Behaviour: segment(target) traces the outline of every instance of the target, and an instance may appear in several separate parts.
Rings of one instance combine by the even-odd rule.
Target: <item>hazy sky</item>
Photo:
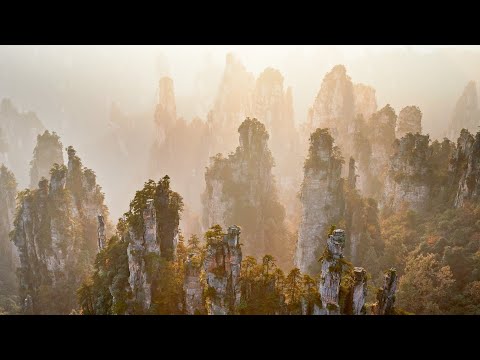
[[[152,113],[158,95],[157,84],[161,76],[168,75],[173,78],[177,101],[177,113],[188,120],[197,115],[204,119],[214,99],[225,64],[226,53],[233,52],[239,57],[247,69],[256,76],[267,67],[279,68],[285,79],[285,86],[292,86],[296,121],[300,123],[305,121],[308,108],[312,105],[325,73],[338,63],[344,64],[353,81],[367,84],[375,87],[379,108],[390,103],[398,113],[403,106],[418,105],[424,113],[424,130],[435,137],[442,137],[455,103],[469,80],[480,80],[480,46],[266,46],[262,45],[244,46],[100,46],[91,46],[0,46],[0,98],[9,97],[21,110],[34,110],[46,127],[59,133],[64,145],[75,145],[85,164],[97,172],[101,184],[110,175],[103,173],[97,158],[99,149],[88,148],[92,142],[109,131],[108,122],[111,103],[115,101],[127,113]],[[154,121],[145,116],[143,121]]]

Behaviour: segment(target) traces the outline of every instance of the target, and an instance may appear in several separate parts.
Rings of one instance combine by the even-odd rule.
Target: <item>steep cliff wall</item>
[[[330,225],[337,222],[343,213],[343,181],[341,174],[343,160],[338,150],[334,145],[334,140],[327,129],[318,129],[310,136],[310,148],[304,167],[304,178],[300,194],[302,205],[302,216],[299,231],[295,259],[295,264],[302,273],[317,274],[320,270],[318,262],[322,249],[321,240]]]
[[[463,129],[457,141],[457,147],[450,163],[450,172],[452,179],[453,190],[455,194],[454,199],[454,207],[460,207],[464,206],[466,202],[474,202],[478,200],[480,193],[480,131],[474,136],[464,129]]]
[[[31,162],[30,175],[30,188],[35,188],[42,177],[48,178],[50,170],[55,163],[62,165],[64,164],[63,155],[62,151],[63,147],[59,137],[55,132],[51,133],[47,130],[42,135],[37,135],[37,143],[33,152],[33,158]]]
[[[242,227],[244,249],[244,253],[258,257],[267,254],[273,255],[282,263],[286,265],[291,258],[288,249],[291,240],[285,226],[285,210],[278,200],[275,182],[272,173],[273,159],[267,144],[269,136],[264,125],[255,119],[247,118],[238,129],[240,136],[240,145],[234,153],[225,158],[219,155],[213,158],[205,174],[206,188],[203,195],[204,211],[204,226],[209,227],[216,224],[223,225],[235,223]]]
[[[9,234],[13,227],[15,207],[15,199],[17,191],[17,184],[14,175],[3,164],[0,168],[0,313],[15,313],[20,304],[17,298],[18,289],[15,273],[16,268],[19,262],[18,254],[14,245],[10,240]]]
[[[210,236],[207,231],[207,244],[204,264],[204,268],[206,273],[207,291],[207,304],[208,314],[217,315],[224,315],[233,314],[240,303],[241,292],[240,277],[242,257],[242,251],[240,247],[240,228],[236,226],[230,226],[226,234],[221,236],[221,228],[214,228],[213,232]]]

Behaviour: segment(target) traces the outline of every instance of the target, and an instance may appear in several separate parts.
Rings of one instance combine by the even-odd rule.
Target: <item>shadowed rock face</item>
[[[201,314],[205,314],[205,300],[203,294],[204,290],[201,278],[202,265],[198,256],[190,254],[185,265],[185,276],[183,288],[185,293],[185,313],[189,315]]]
[[[390,315],[394,314],[395,293],[397,286],[397,274],[395,269],[391,269],[385,272],[384,281],[383,287],[380,288],[377,293],[377,302],[374,307],[374,313],[377,315]]]
[[[207,244],[204,267],[206,273],[207,285],[210,291],[207,300],[207,306],[208,314],[217,315],[225,315],[232,314],[240,302],[241,293],[240,278],[242,255],[242,251],[240,247],[240,228],[234,225],[229,227],[227,233],[219,243],[213,243]]]
[[[367,278],[366,269],[359,267],[354,267],[354,283],[352,295],[353,311],[353,315],[362,315],[366,314],[365,302],[367,294]]]
[[[476,86],[476,82],[470,81],[466,86],[462,94],[456,104],[452,117],[448,133],[448,137],[451,139],[455,139],[463,128],[471,132],[476,132],[480,123],[480,111],[478,103],[478,98]]]
[[[422,113],[417,106],[408,106],[403,108],[400,112],[398,116],[398,121],[396,133],[396,138],[401,138],[408,133],[416,134],[422,132],[421,119],[422,121]]]
[[[343,264],[341,260],[343,257],[343,251],[345,244],[345,230],[337,229],[327,238],[327,245],[324,256],[321,261],[321,269],[319,285],[319,291],[321,298],[323,309],[327,315],[336,315],[340,314],[339,300],[340,286],[343,268]]]
[[[385,183],[385,200],[383,205],[388,208],[394,210],[398,210],[402,204],[406,204],[412,209],[416,211],[423,210],[427,206],[430,194],[431,173],[429,172],[430,167],[432,151],[429,146],[429,135],[422,135],[409,133],[402,138],[396,141],[394,147],[394,154],[392,155],[388,174]]]
[[[475,137],[466,130],[463,129],[457,141],[457,148],[452,160],[451,163],[450,173],[452,174],[453,182],[453,186],[456,187],[454,202],[454,207],[462,207],[466,201],[478,201],[480,194],[480,132],[477,133]]]
[[[311,136],[309,153],[304,168],[304,178],[300,194],[303,207],[295,258],[295,266],[299,268],[302,273],[315,274],[320,273],[320,265],[317,261],[321,254],[323,248],[321,238],[327,231],[329,226],[337,220],[342,213],[343,189],[343,180],[341,176],[342,159],[338,151],[333,145],[333,139],[326,129],[318,129]]]

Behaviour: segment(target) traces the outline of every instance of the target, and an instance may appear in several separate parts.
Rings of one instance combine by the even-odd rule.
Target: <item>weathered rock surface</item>
[[[464,129],[463,129],[457,141],[457,148],[450,164],[450,172],[452,175],[454,191],[455,191],[454,204],[455,207],[461,207],[468,201],[478,201],[480,194],[480,131],[474,136]]]
[[[354,273],[354,282],[352,294],[353,315],[366,315],[366,310],[365,305],[367,294],[367,278],[366,269],[359,267],[355,267],[353,271]]]
[[[429,135],[424,135],[408,133],[403,138],[395,141],[394,149],[394,153],[391,158],[388,174],[385,183],[385,199],[384,206],[393,210],[398,210],[403,203],[407,204],[412,210],[421,211],[428,205],[428,201],[430,194],[430,167],[432,150],[429,147]]]
[[[189,315],[201,314],[205,314],[205,309],[204,288],[201,277],[202,267],[201,259],[196,255],[190,253],[185,265],[185,276],[183,288],[185,295],[185,313]]]
[[[318,129],[311,135],[309,153],[304,166],[304,178],[300,195],[303,207],[295,258],[295,266],[299,268],[301,272],[313,275],[319,273],[320,267],[318,262],[322,249],[322,238],[330,225],[336,222],[343,213],[342,205],[343,199],[343,181],[341,177],[342,159],[337,148],[333,145],[333,138],[326,129]]]
[[[345,230],[337,229],[328,237],[325,252],[321,260],[321,270],[319,284],[319,293],[320,293],[323,310],[328,315],[339,315],[340,313],[339,299],[341,278],[343,269],[343,251],[345,244]]]
[[[374,306],[374,314],[379,315],[394,315],[395,294],[397,286],[397,274],[395,269],[391,269],[385,272],[384,281],[383,287],[380,288],[377,293],[377,302]]]
[[[242,251],[240,247],[240,228],[236,226],[230,226],[227,233],[222,240],[216,243],[207,244],[204,266],[208,289],[207,306],[208,314],[219,315],[225,315],[232,314],[239,304],[241,295],[240,276],[242,256]]]

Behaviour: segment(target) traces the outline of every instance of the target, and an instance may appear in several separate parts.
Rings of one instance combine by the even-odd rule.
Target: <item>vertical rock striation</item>
[[[310,136],[310,148],[304,167],[304,179],[301,189],[300,196],[303,208],[301,221],[298,234],[298,239],[295,258],[295,266],[299,268],[302,273],[312,274],[318,274],[320,270],[318,262],[322,249],[322,238],[331,224],[336,223],[343,213],[343,181],[341,174],[343,160],[338,150],[333,144],[333,139],[328,130],[324,129],[318,129]]]
[[[204,266],[208,286],[207,305],[208,313],[215,315],[225,315],[232,314],[240,302],[241,293],[240,276],[242,256],[242,252],[240,246],[240,228],[234,225],[229,227],[227,233],[222,238],[213,240],[207,244]]]
[[[343,269],[343,251],[345,244],[345,231],[337,228],[328,238],[324,254],[321,260],[321,270],[319,284],[319,291],[323,309],[327,315],[336,315],[340,314],[339,298],[340,290],[340,286]]]
[[[391,315],[395,314],[394,304],[395,302],[395,294],[397,286],[397,275],[396,270],[392,268],[392,269],[385,271],[384,282],[383,287],[379,288],[377,292],[377,302],[374,306],[374,314],[379,315]]]
[[[372,87],[367,85],[361,84],[354,84],[353,88],[354,92],[354,116],[362,115],[364,118],[368,119],[373,113],[377,111],[376,90]]]

